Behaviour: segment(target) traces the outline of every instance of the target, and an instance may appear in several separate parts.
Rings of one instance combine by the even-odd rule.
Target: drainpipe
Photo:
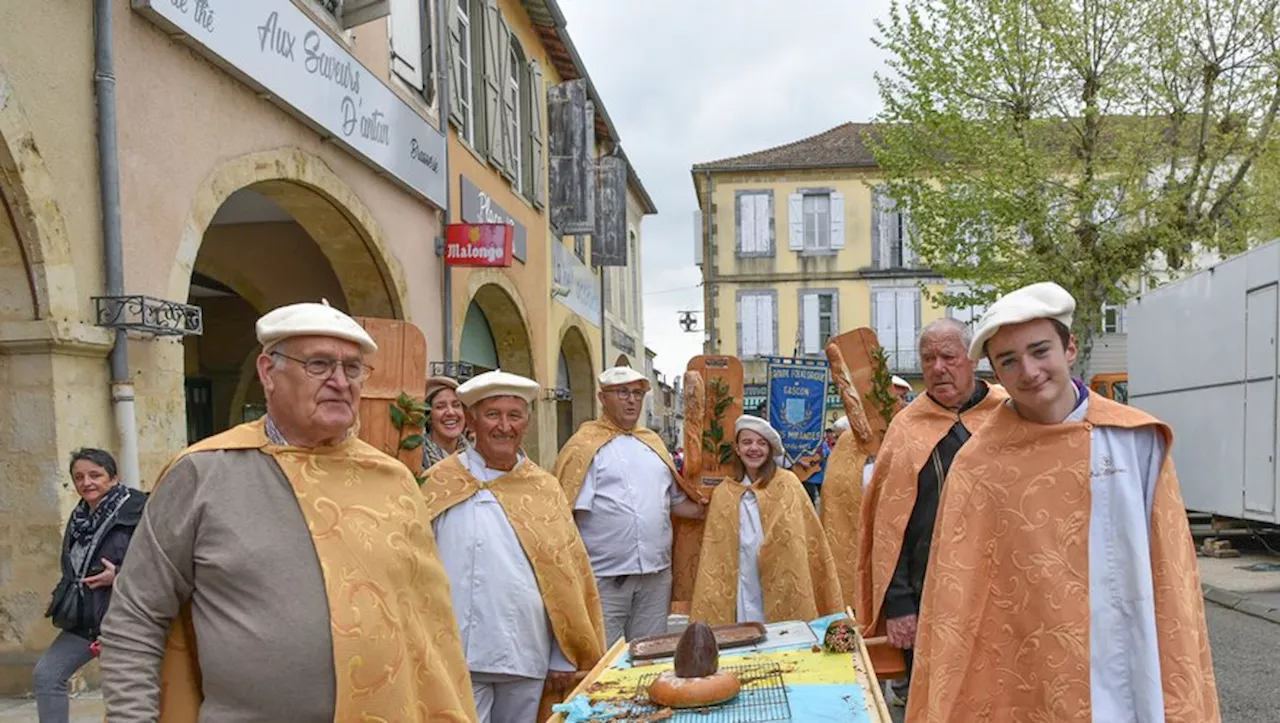
[[[448,4],[455,0],[437,0],[436,17],[441,20],[436,24],[436,67],[439,68],[437,93],[438,97],[439,121],[446,143],[446,155],[445,159],[446,179],[442,212],[443,226],[450,223],[451,187],[452,181],[448,159],[450,79],[448,73],[446,45],[449,39],[448,17],[449,19]],[[453,360],[452,346],[453,342],[452,324],[453,308],[453,283],[451,267],[444,262],[444,241],[443,232],[439,245],[441,263],[443,267],[442,302],[444,352],[443,359],[446,363]]]
[[[119,184],[113,43],[112,0],[95,0],[95,64],[94,83],[97,107],[98,157],[102,232],[107,296],[124,296],[124,281]],[[122,329],[117,329],[110,359],[112,405],[118,438],[122,480],[128,486],[138,488],[141,483],[134,389],[129,373],[127,333]]]

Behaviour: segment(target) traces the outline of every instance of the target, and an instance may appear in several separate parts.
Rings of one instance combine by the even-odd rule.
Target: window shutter
[[[894,291],[875,291],[873,295],[873,321],[878,340],[882,349],[889,355],[889,360],[892,365],[897,342],[897,336],[895,323],[896,303]]]
[[[830,249],[839,250],[844,248],[845,205],[843,193],[833,191],[830,195]]]
[[[762,294],[758,296],[757,315],[759,344],[758,348],[760,355],[773,355],[777,354],[776,322],[774,298],[773,294]]]
[[[774,191],[770,190],[767,197],[767,216],[766,220],[768,232],[766,241],[768,245],[767,250],[770,256],[776,255],[776,221],[775,196]]]
[[[754,244],[748,237],[754,220],[752,196],[748,194],[738,194],[735,212],[736,244],[736,249],[739,254],[750,252]]]
[[[529,142],[531,150],[532,182],[531,195],[535,207],[542,209],[545,205],[545,184],[543,126],[543,74],[539,63],[535,60],[529,62],[528,73],[530,107],[529,112]]]
[[[391,64],[393,72],[412,87],[419,91],[423,89],[423,50],[422,11],[421,0],[390,0],[390,26]]]
[[[896,259],[894,253],[899,241],[899,229],[897,223],[896,203],[893,198],[889,196],[882,189],[880,199],[880,211],[878,215],[882,227],[880,236],[882,245],[881,252],[882,268],[894,268]]]
[[[754,199],[754,209],[755,213],[754,228],[756,243],[756,252],[763,254],[772,254],[773,248],[771,237],[771,205],[772,193],[768,194],[755,194]]]
[[[466,123],[461,107],[462,100],[461,95],[460,75],[462,38],[458,24],[458,0],[446,0],[448,36],[446,79],[448,84],[449,102],[449,119],[457,128],[462,129]]]
[[[789,249],[796,251],[803,251],[804,241],[803,195],[799,194],[789,194]]]
[[[895,320],[896,334],[897,362],[895,370],[900,370],[909,367],[910,358],[915,346],[915,330],[916,308],[914,295],[908,292],[899,290],[896,294],[896,316]]]
[[[831,324],[832,336],[840,334],[839,317],[839,293],[837,291],[829,294],[831,298]],[[825,345],[827,338],[820,341]]]
[[[442,79],[437,77],[435,46],[437,40],[435,27],[432,22],[431,5],[425,0],[419,0],[421,8],[421,26],[420,30],[421,44],[421,75],[423,79],[423,97],[427,104],[434,104],[436,92],[443,92]],[[440,18],[436,18],[436,22],[440,22]]]
[[[504,136],[503,90],[505,86],[505,78],[502,74],[505,44],[504,39],[505,26],[495,0],[486,0],[483,22],[484,89],[484,114],[486,129],[486,151],[491,162],[497,169],[505,169]]]
[[[753,295],[739,296],[738,306],[739,322],[739,352],[741,357],[748,357],[755,356],[758,352],[758,328],[756,303],[757,297]]]
[[[912,234],[910,215],[905,208],[898,210],[899,221],[898,228],[900,229],[903,260],[904,267],[912,267],[916,266],[916,256],[911,244]]]
[[[870,228],[871,244],[871,268],[882,268],[883,264],[880,215],[879,206],[880,191],[878,187],[872,189],[871,200]]]
[[[503,174],[509,181],[515,182],[515,176],[520,150],[520,140],[512,132],[513,115],[517,119],[520,109],[518,97],[508,101],[510,94],[510,79],[513,71],[512,64],[512,39],[510,26],[502,19],[499,40],[500,89],[502,89],[501,104],[502,112],[500,124],[502,132],[502,153],[504,160],[502,168]]]
[[[805,293],[802,297],[803,348],[804,354],[816,354],[822,349],[819,336],[820,318],[819,293]]]

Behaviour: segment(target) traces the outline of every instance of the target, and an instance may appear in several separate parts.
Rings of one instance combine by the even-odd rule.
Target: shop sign
[[[571,251],[558,241],[551,242],[553,253],[553,281],[557,288],[553,290],[553,298],[598,328],[600,327],[601,300],[599,279],[588,266],[578,259]]]
[[[525,226],[517,222],[514,217],[482,190],[466,177],[461,176],[461,217],[464,222],[476,224],[506,224],[514,228],[513,253],[515,259],[525,263],[527,256],[527,231]]]
[[[513,228],[505,224],[448,224],[446,228],[444,261],[448,266],[509,267],[512,263]]]
[[[180,35],[181,39],[317,131],[436,206],[444,207],[447,174],[445,137],[309,17],[289,0],[133,0],[133,7],[168,33]]]

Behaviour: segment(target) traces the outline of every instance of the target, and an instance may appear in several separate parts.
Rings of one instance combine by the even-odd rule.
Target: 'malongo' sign
[[[450,224],[446,227],[445,250],[444,258],[447,265],[457,266],[510,267],[512,263],[514,230],[513,226],[505,224]]]

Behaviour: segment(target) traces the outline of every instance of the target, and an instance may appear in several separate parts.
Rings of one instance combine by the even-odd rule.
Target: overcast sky
[[[678,325],[678,310],[702,310],[699,269],[693,264],[695,196],[690,174],[691,165],[760,150],[810,136],[845,122],[871,120],[881,109],[873,74],[884,69],[884,55],[871,42],[874,18],[887,16],[887,0],[560,0],[570,34],[622,139],[622,144],[660,213],[647,218],[642,226],[645,344],[657,353],[655,366],[669,378],[682,373],[689,358],[702,352],[702,333],[684,333]]]

